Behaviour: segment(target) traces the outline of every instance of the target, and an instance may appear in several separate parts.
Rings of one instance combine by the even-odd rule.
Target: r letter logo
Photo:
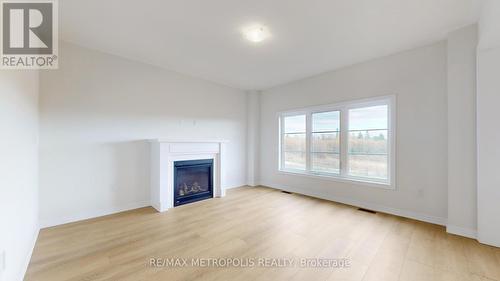
[[[1,60],[1,68],[12,69],[53,69],[58,67],[57,52],[58,48],[57,31],[57,4],[56,0],[37,1],[7,1],[1,1],[2,28]]]

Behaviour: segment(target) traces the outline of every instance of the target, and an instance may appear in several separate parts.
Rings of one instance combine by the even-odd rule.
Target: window
[[[382,98],[308,108],[292,112],[287,112],[280,114],[280,133],[281,137],[280,166],[280,171],[323,177],[329,177],[333,179],[353,181],[394,187],[395,150],[394,105],[394,97],[384,97]]]
[[[297,115],[295,116],[288,116],[283,118],[284,122],[283,137],[283,145],[284,167],[285,169],[300,170],[306,170],[306,115]]]
[[[311,145],[311,170],[317,172],[322,172],[338,174],[340,173],[340,111],[331,111],[329,112],[312,113],[312,120]]]
[[[388,134],[388,105],[359,108],[349,110],[348,161],[348,173],[350,176],[382,179],[387,179],[388,173],[387,169],[388,165],[388,144],[387,140]]]

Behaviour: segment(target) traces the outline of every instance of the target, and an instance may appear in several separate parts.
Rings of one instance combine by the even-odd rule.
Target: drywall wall
[[[483,0],[483,6],[479,21],[479,49],[483,50],[498,47],[500,47],[500,17],[497,15],[500,11],[500,1],[496,0]]]
[[[442,224],[446,224],[447,206],[447,54],[446,42],[439,43],[378,59],[264,91],[261,97],[261,154],[260,181],[265,185],[396,214]],[[303,107],[388,95],[397,95],[397,143],[396,190],[388,190],[360,185],[319,179],[297,175],[281,174],[278,170],[278,112]]]
[[[260,132],[260,97],[261,93],[258,91],[248,91],[247,94],[247,184],[250,186],[254,186],[258,185],[259,172],[259,168]]]
[[[144,140],[155,138],[204,138],[228,140],[226,182],[228,188],[246,185],[246,96],[244,92],[114,56],[94,51],[63,42],[60,46],[60,65],[59,70],[41,73],[40,128],[41,139],[40,153],[41,226],[50,226],[149,205],[149,146]]]
[[[500,215],[500,206],[499,202],[500,194],[500,167],[499,163],[500,155],[500,149],[498,145],[500,142],[500,131],[497,129],[500,118],[500,113],[498,107],[500,103],[500,83],[499,79],[500,67],[500,48],[498,48],[478,51],[478,84],[477,107],[477,149],[478,157],[477,161],[478,189],[478,240],[483,243],[493,245],[500,247],[500,223],[498,223]]]
[[[451,32],[448,36],[447,46],[448,60],[448,148],[448,211],[447,232],[475,238],[477,229],[477,194],[476,157],[476,65],[478,38],[477,24]]]
[[[38,72],[30,71],[0,70],[0,205],[2,210],[0,214],[0,260],[6,259],[0,262],[0,280],[11,281],[22,281],[27,268],[38,233],[38,122]]]
[[[494,0],[485,1],[484,10],[479,23],[479,40],[477,77],[478,81],[477,96],[477,151],[478,203],[478,240],[483,243],[500,247],[500,223],[498,223],[500,215],[500,167],[499,163],[500,155],[500,132],[497,128],[500,117],[498,106],[500,102],[500,17],[500,1]]]

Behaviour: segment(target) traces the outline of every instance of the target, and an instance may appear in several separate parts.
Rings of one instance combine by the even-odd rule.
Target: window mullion
[[[280,137],[279,146],[279,153],[280,169],[282,169],[285,167],[284,164],[284,123],[284,119],[283,115],[280,115],[279,120],[279,139]]]
[[[348,149],[348,112],[347,108],[343,107],[340,111],[341,111],[340,118],[341,122],[340,131],[340,174],[343,178],[347,176],[348,155],[347,157]]]
[[[310,172],[311,170],[311,148],[312,128],[312,115],[309,111],[306,115],[306,171]]]

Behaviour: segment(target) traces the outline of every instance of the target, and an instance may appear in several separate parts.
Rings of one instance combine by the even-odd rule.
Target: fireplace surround
[[[151,204],[157,211],[162,212],[181,204],[176,203],[175,192],[175,163],[187,161],[212,161],[212,166],[211,170],[212,178],[212,192],[210,195],[212,198],[225,196],[225,146],[228,141],[220,140],[187,140],[155,139],[149,141],[151,148],[151,182],[150,186],[151,200]],[[199,187],[187,186],[188,189]]]

